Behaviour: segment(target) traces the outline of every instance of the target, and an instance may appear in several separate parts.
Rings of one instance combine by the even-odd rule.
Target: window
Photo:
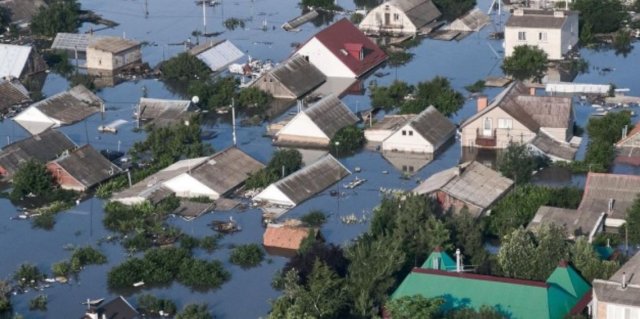
[[[545,32],[539,32],[539,41],[544,42],[548,41],[547,40],[547,33]]]
[[[512,119],[504,119],[500,118],[502,119],[498,119],[498,128],[501,129],[512,129]]]
[[[409,136],[413,136],[413,131],[408,131]]]
[[[640,319],[640,308],[630,307],[620,306],[620,305],[607,304],[607,318],[628,319]]]
[[[400,18],[398,13],[394,13],[393,15],[394,19],[394,21],[398,21],[399,19]]]
[[[402,132],[403,137],[404,136],[408,135],[407,134],[407,133],[404,129]]]
[[[526,41],[526,32],[522,31],[521,31],[519,32],[518,33],[518,40],[521,41]]]

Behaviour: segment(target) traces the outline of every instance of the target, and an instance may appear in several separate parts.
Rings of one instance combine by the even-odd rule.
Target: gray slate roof
[[[331,139],[341,128],[357,123],[358,119],[356,115],[352,113],[348,107],[335,95],[331,94],[323,98],[303,112]]]
[[[87,188],[90,188],[100,183],[121,172],[120,168],[112,163],[107,159],[98,151],[88,144],[71,152],[67,155],[52,161],[56,163],[68,173]]]
[[[152,124],[160,127],[169,126],[176,123],[179,123],[186,119],[190,116],[190,112],[195,110],[195,107],[192,107],[191,101],[185,100],[168,100],[148,98],[141,98],[139,103],[140,113],[140,119],[148,124]]]
[[[266,166],[236,147],[230,147],[211,156],[208,160],[191,170],[190,175],[194,178],[222,195],[232,190],[245,182],[249,175],[255,173]]]
[[[287,88],[291,93],[297,97],[300,97],[325,82],[326,78],[322,72],[303,57],[304,56],[296,55],[277,66],[266,74],[263,76],[270,76]]]
[[[582,213],[595,215],[599,216],[602,212],[608,212],[608,207],[609,199],[614,199],[613,210],[609,217],[624,219],[628,208],[632,206],[633,202],[640,193],[640,176],[618,174],[588,173],[584,194],[578,210]]]
[[[91,115],[100,111],[104,103],[99,97],[82,85],[78,85],[68,91],[60,93],[32,105],[48,116],[58,120],[65,124],[72,124],[82,120]]]
[[[231,42],[227,40],[221,40],[219,41],[212,41],[203,43],[189,50],[192,55],[194,55],[208,66],[214,72],[222,71],[225,67],[239,59],[245,54]]]
[[[557,17],[554,16],[554,11],[550,10],[524,10],[524,15],[520,15],[512,14],[505,25],[508,27],[533,28],[558,29],[562,27],[567,19],[567,16]],[[574,11],[565,11],[567,15],[577,15],[578,13]]]
[[[0,6],[8,8],[11,12],[11,22],[20,25],[27,24],[31,22],[32,18],[38,11],[42,7],[48,6],[44,0],[0,0]]]
[[[390,130],[394,131],[399,129],[416,116],[415,114],[400,114],[398,115],[386,115],[379,121],[375,123],[369,128],[366,130]]]
[[[568,209],[546,206],[541,206],[537,211],[532,221],[528,224],[527,229],[534,231],[540,228],[544,224],[553,224],[559,226],[563,226],[566,230],[570,237],[584,236],[588,236],[593,228],[598,216],[595,218],[590,218],[581,214],[575,209]]]
[[[90,48],[115,54],[131,49],[141,46],[140,42],[134,40],[117,37],[100,37],[102,38],[95,39],[89,44],[88,48]]]
[[[550,137],[546,133],[540,132],[530,143],[536,148],[548,155],[556,157],[562,159],[570,161],[574,159],[577,151],[577,148],[569,145],[569,143],[562,143]]]
[[[462,17],[455,20],[449,25],[444,28],[448,30],[463,31],[478,31],[481,29],[491,21],[490,17],[478,8],[475,8]]]
[[[0,166],[4,168],[11,175],[16,172],[22,163],[31,159],[37,160],[43,164],[56,158],[65,151],[76,147],[76,145],[64,134],[56,130],[47,130],[47,131],[13,143],[3,148],[0,154]]]
[[[411,21],[416,28],[420,28],[437,19],[441,14],[439,10],[431,0],[390,0],[389,4],[397,7],[403,11]],[[381,4],[386,6],[386,3]]]
[[[604,280],[596,279],[593,283],[593,292],[599,301],[631,306],[640,307],[640,253],[636,253],[633,257],[626,262],[609,280]],[[626,275],[627,287],[625,290],[621,287],[623,273]]]
[[[412,128],[433,145],[437,146],[447,141],[452,135],[456,129],[455,125],[446,117],[439,112],[434,106],[430,106],[411,120],[410,124]]]
[[[0,113],[6,112],[10,107],[25,104],[31,102],[28,91],[19,81],[15,80],[11,81],[0,79]]]
[[[472,161],[435,174],[423,182],[412,191],[419,194],[429,194],[438,190],[442,191],[459,200],[473,204],[484,209],[489,207],[511,189],[513,181],[504,177],[499,173],[483,165],[478,162]]]
[[[305,167],[273,184],[277,188],[297,205],[326,189],[351,173],[339,161],[329,154],[320,159],[314,163]]]

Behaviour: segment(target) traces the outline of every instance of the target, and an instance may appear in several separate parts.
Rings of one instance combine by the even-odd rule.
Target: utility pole
[[[235,111],[235,101],[233,97],[231,106],[232,110],[232,131],[233,145],[236,146],[237,146],[236,134],[236,130]]]
[[[203,36],[206,36],[207,31],[206,30],[206,0],[204,0],[202,1],[203,19]]]
[[[148,18],[149,13],[148,6],[148,0],[145,0],[145,19]]]

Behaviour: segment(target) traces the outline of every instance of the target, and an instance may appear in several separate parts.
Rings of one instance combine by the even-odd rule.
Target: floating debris
[[[368,180],[359,178],[356,176],[354,180],[348,183],[343,185],[343,187],[349,189],[353,189],[359,186]]]
[[[145,284],[144,281],[140,281],[135,283],[134,282],[133,287],[140,287],[144,285]]]
[[[228,221],[213,221],[210,223],[210,227],[214,230],[224,234],[228,234],[236,232],[241,231],[241,227],[238,223],[234,221],[232,216],[230,216]]]
[[[92,300],[88,299],[85,301],[81,303],[84,305],[92,306],[96,306],[98,305],[104,301],[104,298],[99,298],[101,299],[96,299]]]

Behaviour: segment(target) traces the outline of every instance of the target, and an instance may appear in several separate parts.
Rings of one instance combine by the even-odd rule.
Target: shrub
[[[29,309],[32,310],[46,311],[47,309],[47,296],[45,295],[39,295],[29,301]]]
[[[309,226],[316,227],[318,227],[325,223],[327,219],[327,215],[322,211],[318,210],[314,210],[306,214],[301,217],[301,221]]]
[[[204,80],[208,79],[210,72],[209,67],[195,56],[185,52],[178,55],[166,61],[160,66],[160,70],[164,79],[178,81],[183,81]]]
[[[70,262],[66,261],[62,261],[52,265],[52,271],[53,275],[57,277],[60,276],[65,277],[69,275],[72,271]]]
[[[34,34],[52,37],[61,32],[67,32],[74,33],[80,25],[79,13],[80,9],[80,4],[75,0],[57,0],[53,1],[50,1],[49,5],[41,7],[37,13],[32,19],[30,26],[31,30]]]
[[[201,305],[191,304],[185,307],[176,317],[176,319],[213,319],[213,316],[209,313],[208,308],[205,304]]]
[[[234,248],[231,253],[230,260],[231,263],[241,266],[243,268],[249,268],[257,266],[261,263],[264,258],[264,253],[261,247],[256,244],[248,244]]]
[[[71,263],[71,270],[76,273],[80,271],[84,266],[89,265],[98,265],[107,263],[107,257],[103,253],[90,246],[85,247],[76,249],[72,255],[70,265]]]
[[[219,237],[215,236],[204,236],[200,241],[200,247],[208,252],[212,252],[218,248],[218,245]]]
[[[23,163],[13,177],[13,187],[9,197],[13,200],[19,200],[28,195],[32,194],[38,197],[47,195],[53,191],[53,177],[43,164],[41,164],[34,160],[30,160]]]
[[[20,265],[18,269],[14,274],[13,278],[22,288],[28,287],[35,288],[44,278],[44,276],[36,266],[28,263],[23,263],[25,264]]]
[[[172,300],[166,299],[161,299],[149,294],[143,294],[137,298],[138,307],[140,311],[146,315],[155,316],[161,311],[168,316],[172,316],[176,314],[177,310],[176,304]]]
[[[364,137],[364,131],[356,126],[354,125],[350,125],[339,130],[330,141],[331,152],[337,156],[342,156],[355,153],[358,150],[363,146],[365,140]]]

